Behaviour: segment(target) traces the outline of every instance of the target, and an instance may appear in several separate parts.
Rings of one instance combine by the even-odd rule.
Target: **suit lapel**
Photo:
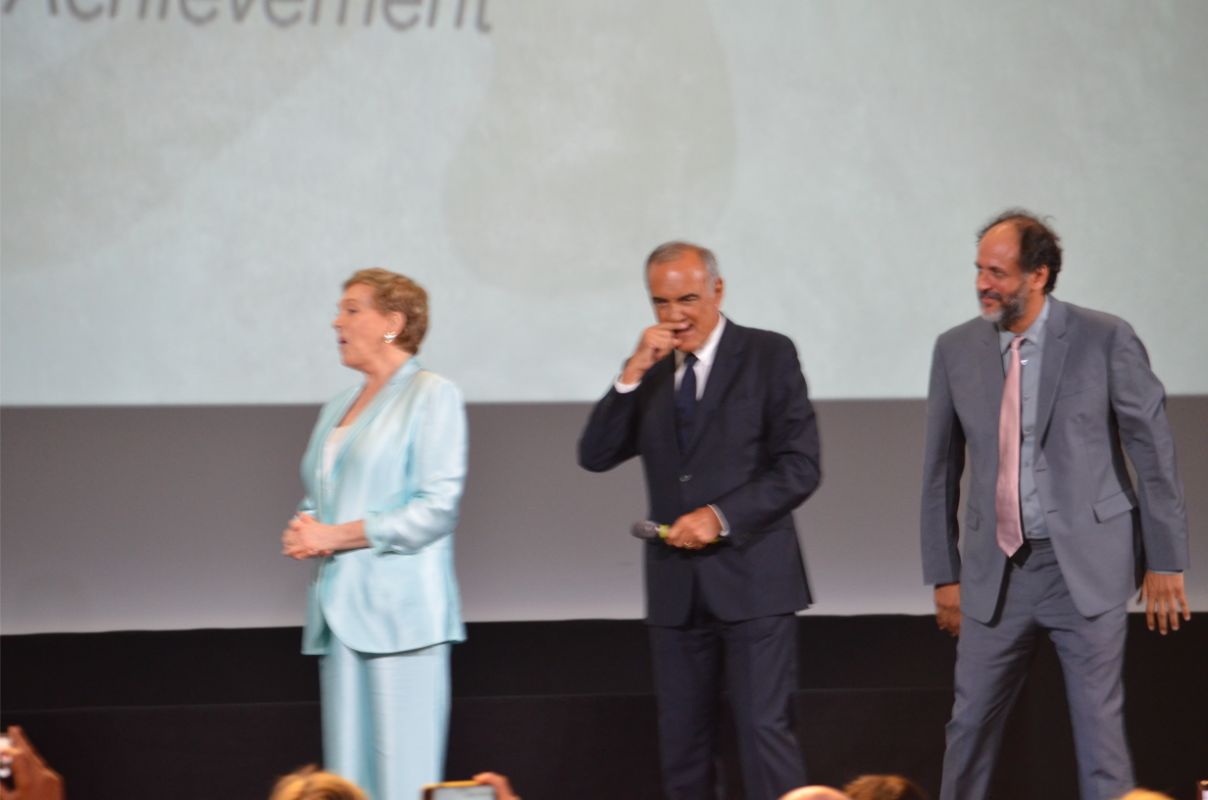
[[[412,376],[422,368],[413,356],[399,367],[366,408],[360,412],[341,443],[334,460],[329,481],[330,487],[338,484],[342,465],[352,443],[392,399],[396,397],[403,388],[409,384]],[[349,403],[335,419],[337,425],[358,394],[354,393]]]
[[[357,397],[358,393],[357,389],[349,389],[344,393],[339,402],[326,407],[313,435],[307,455],[307,467],[312,477],[315,495],[314,500],[321,509],[327,507],[329,490],[331,483],[330,476],[324,477],[324,455],[327,441],[333,431]]]
[[[995,420],[999,418],[1005,381],[1002,353],[997,328],[992,323],[985,323],[982,327],[982,332],[972,354],[977,363],[977,373],[985,393],[985,397],[991,418]]]
[[[654,365],[642,381],[650,386],[648,421],[652,431],[660,431],[665,440],[666,447],[679,454],[678,438],[676,434],[678,421],[675,410],[674,388],[675,357],[673,353]]]
[[[1050,309],[1048,319],[1045,325],[1042,362],[1037,401],[1037,421],[1038,440],[1043,441],[1051,418],[1058,387],[1063,374],[1064,362],[1069,349],[1069,341],[1065,338],[1068,315],[1066,306],[1050,296]]]
[[[746,341],[745,330],[728,319],[718,344],[713,363],[710,369],[704,392],[697,407],[695,423],[687,452],[683,454],[686,459],[694,453],[726,393],[738,374],[742,363],[742,356]]]

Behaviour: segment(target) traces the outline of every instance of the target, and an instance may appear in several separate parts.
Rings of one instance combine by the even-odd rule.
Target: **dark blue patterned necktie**
[[[685,451],[692,437],[692,431],[697,401],[697,385],[694,365],[698,360],[695,354],[690,353],[685,356],[683,364],[684,368],[679,386],[676,391],[675,400],[677,415],[677,433],[678,441],[681,452]]]

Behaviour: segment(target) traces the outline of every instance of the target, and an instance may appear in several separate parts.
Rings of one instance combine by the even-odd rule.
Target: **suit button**
[[[680,482],[689,482],[692,478],[692,474],[683,474],[679,476]]]

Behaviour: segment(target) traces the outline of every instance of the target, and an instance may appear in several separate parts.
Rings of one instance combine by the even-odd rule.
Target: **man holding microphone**
[[[793,732],[791,697],[797,683],[795,611],[808,606],[810,597],[792,513],[816,488],[820,480],[819,443],[814,413],[794,345],[781,334],[739,326],[720,315],[724,286],[713,252],[691,243],[670,242],[656,248],[646,261],[646,278],[657,323],[645,330],[615,384],[594,408],[579,444],[579,464],[592,471],[606,471],[634,456],[642,457],[649,499],[649,520],[666,527],[646,545],[645,569],[647,610],[658,706],[661,761],[666,794],[674,800],[713,798],[717,700],[724,683],[735,719],[746,798],[771,800],[806,782],[802,754]]]

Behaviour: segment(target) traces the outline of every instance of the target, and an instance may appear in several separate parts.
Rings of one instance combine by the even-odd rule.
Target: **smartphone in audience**
[[[6,732],[0,735],[0,781],[3,781],[7,787],[12,775],[12,757],[5,752],[11,748],[11,740]]]
[[[496,800],[497,796],[494,787],[471,781],[450,781],[424,786],[422,793],[421,800]]]

